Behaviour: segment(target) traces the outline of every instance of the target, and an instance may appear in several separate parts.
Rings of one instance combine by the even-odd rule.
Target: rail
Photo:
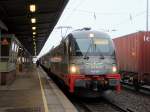
[[[105,98],[104,98],[106,102],[112,106],[114,109],[115,107],[117,111],[118,110],[120,112],[136,112],[134,111],[133,110],[128,108],[122,107],[110,101],[109,99]]]
[[[150,96],[150,88],[147,88],[140,86],[138,90],[135,89],[134,85],[133,85],[129,83],[121,82],[122,86],[126,89],[130,90],[134,92],[140,93],[141,94]]]
[[[72,103],[75,105],[79,112],[93,112],[104,111],[119,112],[136,112],[134,111],[133,110],[128,108],[122,107],[112,102],[108,99],[104,98],[100,98],[102,99],[99,99],[99,102],[95,101],[96,102],[91,101],[90,103],[88,102],[87,104],[87,102],[75,99],[72,100]]]

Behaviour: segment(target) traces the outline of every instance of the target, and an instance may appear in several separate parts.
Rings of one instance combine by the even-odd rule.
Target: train
[[[22,72],[26,67],[31,65],[32,61],[32,57],[31,55],[24,47],[17,38],[14,34],[2,34],[0,40],[0,50],[1,48],[0,56],[0,85],[7,85],[11,83],[15,80],[16,76],[17,71],[18,72]]]
[[[75,30],[70,33],[64,38],[63,38],[58,46],[54,47],[45,55],[40,59],[42,64],[45,68],[59,79],[64,82],[64,85],[67,86],[69,92],[72,93],[77,93],[82,91],[84,94],[84,91],[88,90],[89,91],[96,92],[99,94],[105,91],[110,90],[115,90],[119,93],[121,89],[120,80],[120,75],[118,72],[114,46],[112,40],[108,34],[88,28],[83,28],[81,29]]]
[[[121,36],[113,39],[116,50],[116,55],[118,64],[118,68],[121,75],[121,80],[123,83],[127,83],[136,87],[134,88],[137,90],[142,86],[146,85],[150,85],[150,51],[149,53],[150,45],[150,32],[143,31],[139,31],[139,32],[132,33],[127,35]]]

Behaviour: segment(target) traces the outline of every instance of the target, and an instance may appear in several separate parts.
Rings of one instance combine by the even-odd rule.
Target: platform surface
[[[0,112],[77,112],[76,108],[72,105],[72,104],[66,97],[59,89],[52,80],[48,78],[45,72],[39,67],[40,68],[35,68],[32,70],[24,72],[17,74],[17,78],[16,79],[11,85],[5,86],[1,86],[0,89]]]

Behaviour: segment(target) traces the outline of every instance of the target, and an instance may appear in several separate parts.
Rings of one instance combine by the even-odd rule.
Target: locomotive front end
[[[65,75],[67,76],[70,92],[74,92],[75,88],[85,88],[89,90],[96,91],[104,91],[110,89],[120,91],[120,74],[118,74],[114,48],[112,41],[109,36],[103,33],[98,32],[94,31],[95,32],[89,31],[84,31],[81,33],[75,33],[71,40],[71,45],[70,43],[69,49],[71,49],[70,54],[71,54],[70,59],[69,66],[68,71],[69,69],[69,75]]]

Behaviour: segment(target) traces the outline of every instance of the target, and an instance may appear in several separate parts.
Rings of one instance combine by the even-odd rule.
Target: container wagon
[[[142,84],[142,85],[146,84],[150,85],[150,32],[138,31],[140,32],[138,32],[123,36],[113,39],[115,45],[116,51],[116,55],[117,59],[118,67],[120,71],[122,79],[122,81],[138,86]]]

